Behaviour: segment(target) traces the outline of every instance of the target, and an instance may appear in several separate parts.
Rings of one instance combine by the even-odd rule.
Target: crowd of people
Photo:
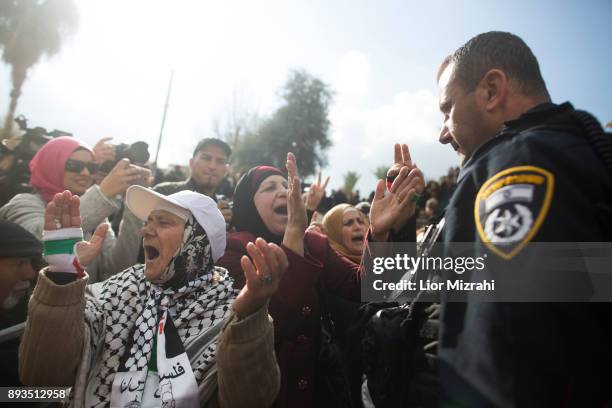
[[[446,301],[444,295],[425,309],[418,304],[367,304],[362,301],[362,282],[374,242],[474,242],[476,251],[489,247],[502,254],[506,245],[532,241],[608,241],[610,237],[611,168],[581,134],[570,104],[551,104],[534,55],[520,38],[508,33],[490,32],[475,37],[444,60],[437,75],[444,123],[439,142],[451,145],[461,159],[461,168],[450,162],[448,173],[438,180],[426,180],[404,143],[388,147],[394,157],[385,180],[379,180],[368,200],[335,191],[326,194],[327,180],[316,179],[305,192],[294,153],[288,152],[285,169],[259,165],[228,182],[232,149],[219,138],[204,138],[196,144],[184,179],[178,166],[163,183],[144,164],[117,157],[116,148],[105,138],[92,148],[75,136],[63,136],[44,141],[28,163],[30,192],[3,192],[6,201],[0,209],[0,348],[2,363],[0,386],[69,387],[68,406],[346,407],[401,406],[604,406],[612,401],[607,370],[612,356],[605,304],[569,308],[562,304],[508,304]],[[569,225],[563,217],[571,191],[578,193],[594,219],[580,226]],[[482,186],[508,173],[518,178],[505,180],[507,192],[479,207]],[[541,188],[520,175],[540,170],[559,175],[541,196],[523,192]],[[502,229],[500,211],[519,201],[525,209]],[[586,336],[566,335],[568,326],[579,325],[592,331]],[[565,175],[577,169],[589,176],[587,185]],[[542,217],[536,224],[523,214],[529,212]],[[513,180],[523,180],[521,197],[511,198],[520,190]],[[515,262],[511,257],[500,256],[500,261]],[[584,156],[562,161],[571,154]]]

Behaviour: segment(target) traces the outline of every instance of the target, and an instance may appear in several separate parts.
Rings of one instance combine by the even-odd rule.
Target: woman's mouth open
[[[159,251],[156,247],[149,245],[144,245],[145,259],[146,262],[152,261],[159,257],[160,253]]]
[[[287,216],[287,206],[285,205],[280,205],[276,207],[273,210],[275,214]]]

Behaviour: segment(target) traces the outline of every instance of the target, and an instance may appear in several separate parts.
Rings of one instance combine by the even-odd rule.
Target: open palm
[[[48,203],[45,212],[45,219],[44,230],[48,231],[65,228],[81,228],[80,205],[80,200],[78,196],[72,194],[69,190],[55,195],[52,200]],[[103,223],[97,227],[90,241],[82,241],[76,244],[76,249],[77,257],[82,266],[86,267],[99,255],[103,248],[103,244],[108,230],[109,224]]]

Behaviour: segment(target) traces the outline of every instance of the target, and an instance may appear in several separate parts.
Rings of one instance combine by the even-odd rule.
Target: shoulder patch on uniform
[[[534,166],[517,166],[500,171],[485,182],[480,189],[476,197],[474,211],[476,225],[480,238],[489,249],[504,259],[509,260],[519,253],[538,231],[549,210],[554,190],[554,175],[547,170]]]

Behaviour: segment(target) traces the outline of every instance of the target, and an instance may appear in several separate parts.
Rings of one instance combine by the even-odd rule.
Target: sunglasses
[[[87,168],[90,174],[96,173],[99,169],[99,165],[93,162],[86,162],[75,160],[70,159],[66,161],[65,170],[70,172],[81,173],[84,168]]]

